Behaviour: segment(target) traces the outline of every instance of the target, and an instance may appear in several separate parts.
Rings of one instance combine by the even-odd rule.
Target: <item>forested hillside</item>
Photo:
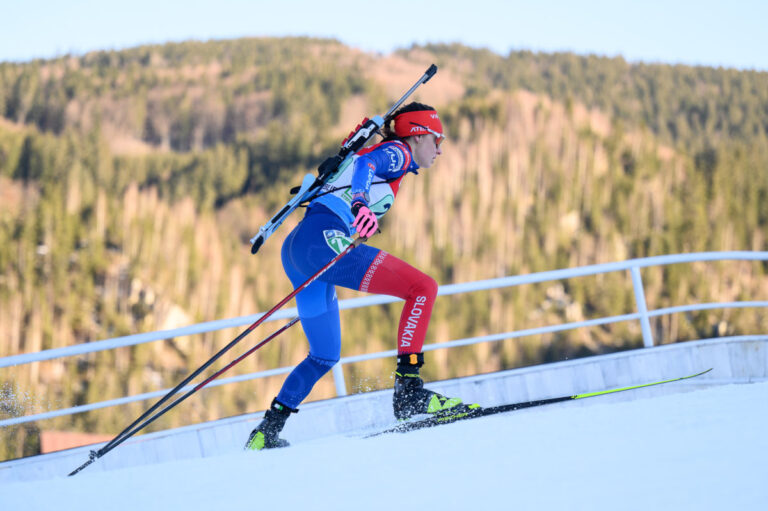
[[[591,56],[513,52],[506,56],[456,45],[415,47],[385,56],[364,53],[331,40],[289,38],[191,42],[0,65],[0,340],[0,357],[266,311],[291,289],[279,262],[280,242],[301,216],[297,212],[254,258],[247,241],[288,197],[288,189],[338,148],[340,140],[364,115],[381,114],[434,61],[441,69],[413,98],[439,107],[449,138],[435,167],[404,180],[397,204],[372,243],[413,263],[444,284],[671,253],[717,250],[765,250],[768,227],[768,73],[693,67],[640,64]],[[239,333],[231,330],[0,371],[0,418],[83,404],[172,386]],[[608,275],[437,300],[427,343],[635,311],[629,275]],[[428,354],[426,379],[452,377],[641,346],[639,325],[620,324]],[[643,272],[649,308],[735,299],[768,300],[767,265],[730,263],[672,266]],[[207,390],[158,422],[158,429],[265,408],[283,380],[276,378]],[[663,316],[652,323],[657,341],[667,343],[720,335],[762,333],[768,329],[765,311],[733,310]],[[139,403],[0,431],[4,458],[34,452],[37,428],[117,433],[145,408]],[[399,308],[395,305],[342,313],[344,356],[393,348]],[[238,374],[298,363],[307,349],[298,327],[232,370]],[[391,386],[391,362],[369,362],[346,369],[355,392]],[[330,378],[317,385],[313,400],[334,395]],[[242,351],[275,328],[269,325],[251,334]]]

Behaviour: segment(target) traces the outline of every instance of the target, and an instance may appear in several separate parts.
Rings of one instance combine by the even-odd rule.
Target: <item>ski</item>
[[[432,64],[416,82],[389,110],[383,117],[377,115],[370,119],[365,119],[342,144],[338,154],[328,158],[318,167],[318,177],[313,177],[310,173],[305,177],[295,197],[287,203],[263,226],[259,230],[258,234],[250,240],[252,244],[251,253],[255,255],[266,240],[283,222],[285,218],[303,203],[312,200],[315,196],[334,175],[342,165],[358,151],[376,134],[393,115],[396,110],[418,87],[431,79],[437,71],[437,66]]]
[[[477,418],[528,408],[568,401],[593,397],[669,383],[694,378],[710,372],[712,368],[693,374],[666,380],[606,390],[523,402],[489,407],[480,407],[474,408],[467,412],[454,415],[433,416],[423,419],[401,423],[396,426],[364,436],[368,438],[390,433],[402,433],[415,430],[428,428],[459,421]]]

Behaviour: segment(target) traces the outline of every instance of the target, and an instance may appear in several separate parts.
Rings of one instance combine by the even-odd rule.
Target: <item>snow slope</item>
[[[5,510],[294,510],[503,509],[526,510],[768,510],[768,383],[726,386],[615,403],[590,398],[583,407],[568,403],[520,411],[403,434],[387,435],[369,439],[339,436],[297,444],[287,449],[247,454],[237,446],[218,457],[168,463],[106,472],[84,471],[74,477],[0,485],[0,509]],[[109,456],[120,456],[119,447]]]

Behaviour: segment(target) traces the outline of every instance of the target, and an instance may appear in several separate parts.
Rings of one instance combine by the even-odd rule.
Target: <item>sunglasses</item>
[[[427,127],[417,123],[411,121],[411,124],[423,129],[435,136],[435,144],[438,149],[445,138],[444,135],[433,130]]]

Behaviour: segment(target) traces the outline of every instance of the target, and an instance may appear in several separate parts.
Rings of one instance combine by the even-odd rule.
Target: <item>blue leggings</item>
[[[365,275],[380,250],[361,244],[338,261],[320,277],[297,295],[296,300],[302,326],[310,345],[309,355],[289,374],[276,399],[284,405],[295,409],[308,395],[316,382],[337,363],[340,357],[341,341],[338,303],[335,289],[336,285],[358,290]],[[315,205],[308,210],[304,218],[284,241],[281,254],[285,272],[295,288],[302,284],[352,242],[349,228],[343,221],[324,206]]]

